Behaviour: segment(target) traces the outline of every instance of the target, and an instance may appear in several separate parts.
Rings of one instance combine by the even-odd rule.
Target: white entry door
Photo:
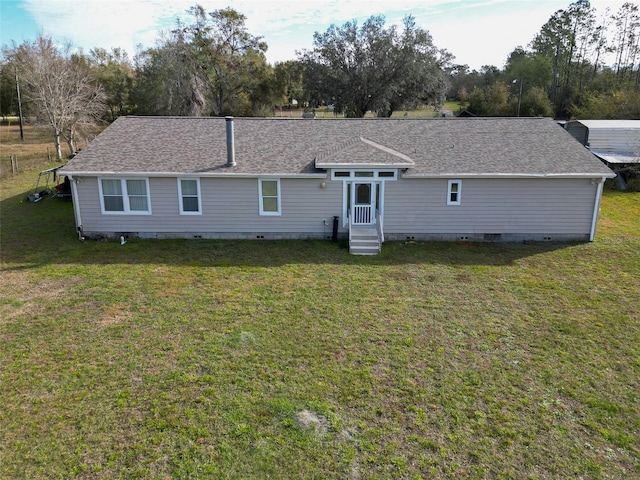
[[[376,197],[376,184],[373,182],[353,182],[351,185],[351,193],[350,197],[352,201],[351,210],[352,224],[357,225],[369,225],[375,223]]]

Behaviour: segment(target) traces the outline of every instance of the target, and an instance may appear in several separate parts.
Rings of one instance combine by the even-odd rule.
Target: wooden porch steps
[[[356,255],[376,255],[380,253],[382,243],[375,226],[352,226],[351,230],[349,246],[349,253]]]

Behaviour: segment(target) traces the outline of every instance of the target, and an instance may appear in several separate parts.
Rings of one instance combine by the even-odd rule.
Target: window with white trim
[[[331,170],[331,176],[332,180],[347,180],[363,178],[371,178],[383,180],[396,180],[397,176],[397,170],[393,169],[394,170]]]
[[[279,179],[259,179],[258,183],[259,191],[259,211],[260,215],[281,215],[280,181]]]
[[[182,215],[200,215],[202,212],[201,206],[200,183],[199,178],[178,178],[178,189],[180,213]]]
[[[461,205],[461,180],[449,180],[448,182],[447,201],[447,205]]]
[[[102,214],[151,214],[148,179],[144,178],[140,179],[101,178],[99,182],[99,189],[101,200]]]

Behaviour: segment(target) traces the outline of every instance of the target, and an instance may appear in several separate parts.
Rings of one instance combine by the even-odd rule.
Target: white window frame
[[[447,197],[447,205],[461,205],[461,200],[462,180],[448,180]],[[456,200],[451,200],[452,188],[453,184],[457,185],[457,191],[455,192],[457,197]]]
[[[346,181],[361,180],[370,179],[377,182],[384,181],[392,181],[397,180],[397,169],[388,169],[333,169],[331,172],[331,180]],[[380,176],[380,172],[388,172],[394,174],[391,176]],[[356,173],[372,173],[372,176],[360,176]],[[341,175],[337,176],[336,173],[347,173],[350,175]]]
[[[180,215],[202,215],[201,191],[200,184],[200,178],[187,177],[177,178],[178,192],[178,199]],[[184,196],[182,190],[182,181],[195,181],[196,185],[198,209],[197,211],[184,211]],[[193,197],[190,194],[189,197]]]
[[[149,182],[148,178],[132,177],[121,178],[115,177],[98,177],[98,183],[101,209],[101,213],[107,215],[152,215],[151,206]],[[102,180],[113,180],[120,181],[123,200],[123,210],[118,211],[110,210],[106,210],[102,185]],[[138,181],[143,180],[145,183],[147,210],[131,210],[127,185],[127,180],[133,180]]]
[[[279,178],[258,178],[258,190],[259,198],[258,196],[259,206],[259,214],[262,216],[280,216],[282,211],[281,194],[281,184]],[[276,198],[278,207],[277,211],[264,211],[264,198],[262,190],[262,185],[264,181],[276,182],[277,194],[275,197],[270,196],[266,198]]]

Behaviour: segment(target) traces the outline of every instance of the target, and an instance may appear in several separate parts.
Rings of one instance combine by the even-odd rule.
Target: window
[[[449,180],[448,185],[447,201],[447,205],[460,205],[461,201],[461,180]]]
[[[106,179],[102,179],[102,188],[103,210],[111,212],[120,212],[124,211],[124,201],[122,191],[122,185],[120,180]]]
[[[101,179],[99,183],[99,187],[101,199],[102,213],[151,214],[150,208],[148,179]]]
[[[200,184],[199,179],[178,179],[178,190],[180,210],[180,214],[187,215],[197,215],[201,214]]]
[[[352,180],[358,178],[368,178],[384,180],[395,180],[397,177],[397,170],[378,170],[374,171],[360,170],[331,170],[331,178],[334,180],[338,179],[343,180]]]
[[[381,171],[379,172],[378,173],[378,177],[385,178],[395,178],[396,171]]]
[[[260,179],[258,183],[259,189],[259,197],[260,202],[259,209],[260,215],[281,215],[280,204],[281,206],[280,197],[280,183],[279,179],[271,180],[266,180]]]

